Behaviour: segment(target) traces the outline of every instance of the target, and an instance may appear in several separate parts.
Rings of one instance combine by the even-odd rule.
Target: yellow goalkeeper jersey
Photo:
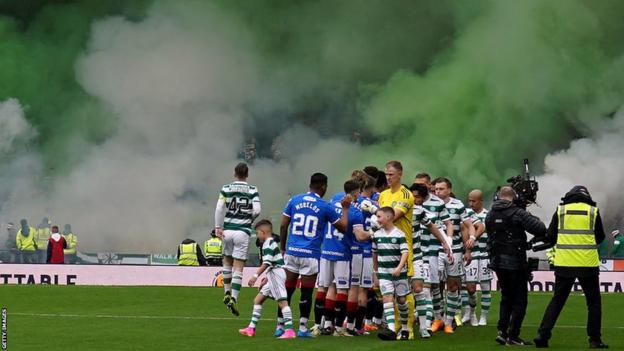
[[[412,238],[412,224],[413,219],[412,216],[414,205],[413,193],[404,186],[401,186],[399,190],[393,193],[391,189],[387,189],[380,194],[379,201],[380,207],[390,207],[403,213],[404,215],[394,221],[394,225],[400,229],[405,235],[409,250],[408,263],[408,276],[413,276],[413,264],[409,264],[413,261]]]

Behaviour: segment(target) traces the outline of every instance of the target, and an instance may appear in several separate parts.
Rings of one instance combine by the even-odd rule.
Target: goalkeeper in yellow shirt
[[[379,204],[380,208],[388,206],[394,208],[394,225],[400,229],[405,234],[409,250],[408,255],[408,262],[412,262],[413,258],[412,243],[412,216],[414,204],[414,199],[411,191],[401,184],[401,180],[403,169],[402,164],[398,161],[388,161],[385,167],[385,174],[389,188],[380,193]],[[409,294],[407,298],[409,318],[408,321],[409,335],[409,339],[414,339],[413,331],[415,303],[413,294]],[[413,265],[409,263],[407,275],[411,278],[413,275]]]

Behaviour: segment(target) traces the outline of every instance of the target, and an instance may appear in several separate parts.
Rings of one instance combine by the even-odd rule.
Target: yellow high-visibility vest
[[[211,256],[221,256],[222,250],[222,241],[218,238],[212,238],[208,240],[207,240],[204,245],[204,252],[206,257]]]
[[[37,249],[40,250],[47,250],[47,247],[49,239],[51,232],[50,233],[50,228],[46,227],[42,228],[39,228],[35,230],[36,235]]]
[[[180,244],[179,249],[180,253],[178,261],[178,265],[185,266],[200,266],[197,257],[197,243],[190,243],[188,244]]]
[[[36,249],[35,245],[36,241],[35,234],[36,236],[36,230],[30,226],[29,234],[28,236],[24,236],[21,229],[17,232],[16,237],[16,246],[18,250],[23,251],[35,251]],[[46,250],[47,248],[47,242],[46,244]]]
[[[77,250],[77,238],[75,234],[71,233],[67,234],[62,234],[65,239],[67,243],[67,247],[68,248],[64,249],[64,254],[76,254]]]
[[[554,260],[554,265],[561,267],[599,267],[599,261],[598,246],[595,240],[595,221],[598,214],[598,209],[590,205],[583,203],[571,203],[573,204],[560,205],[557,212],[559,225],[556,247],[556,254]]]

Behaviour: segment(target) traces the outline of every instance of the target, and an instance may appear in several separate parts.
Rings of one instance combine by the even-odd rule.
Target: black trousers
[[[548,340],[559,316],[565,304],[577,277],[570,277],[555,275],[555,281],[554,294],[545,312],[540,326],[538,332],[540,338]],[[578,277],[579,282],[585,295],[586,303],[588,311],[587,328],[587,333],[590,339],[598,341],[601,339],[601,299],[599,285],[599,278],[597,274],[586,277]]]
[[[501,291],[501,298],[499,314],[498,330],[502,332],[503,336],[514,338],[519,337],[521,327],[526,313],[528,297],[528,287],[527,274],[524,269],[513,270],[503,269],[496,269],[496,273],[498,281],[498,285]]]

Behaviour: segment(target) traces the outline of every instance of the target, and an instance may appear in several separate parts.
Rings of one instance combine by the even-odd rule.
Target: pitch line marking
[[[212,317],[190,316],[160,316],[138,315],[112,315],[98,314],[94,315],[72,314],[37,313],[8,312],[9,315],[43,317],[77,318],[102,318],[125,319],[171,319],[194,320],[241,320],[240,318],[230,317]],[[259,320],[269,321],[276,320],[274,319],[263,318]]]
[[[35,313],[9,312],[9,315],[40,317],[49,317],[72,318],[102,318],[125,319],[169,319],[192,320],[241,320],[241,318],[229,317],[213,317],[191,316],[160,316],[138,315],[112,315],[98,314],[94,315],[72,314]],[[576,325],[556,325],[556,328],[586,328],[586,326]],[[603,329],[624,329],[624,326],[612,326],[610,327],[602,326]],[[529,324],[524,324],[525,327],[539,327],[539,325]],[[273,321],[276,319],[262,318],[263,321]]]

